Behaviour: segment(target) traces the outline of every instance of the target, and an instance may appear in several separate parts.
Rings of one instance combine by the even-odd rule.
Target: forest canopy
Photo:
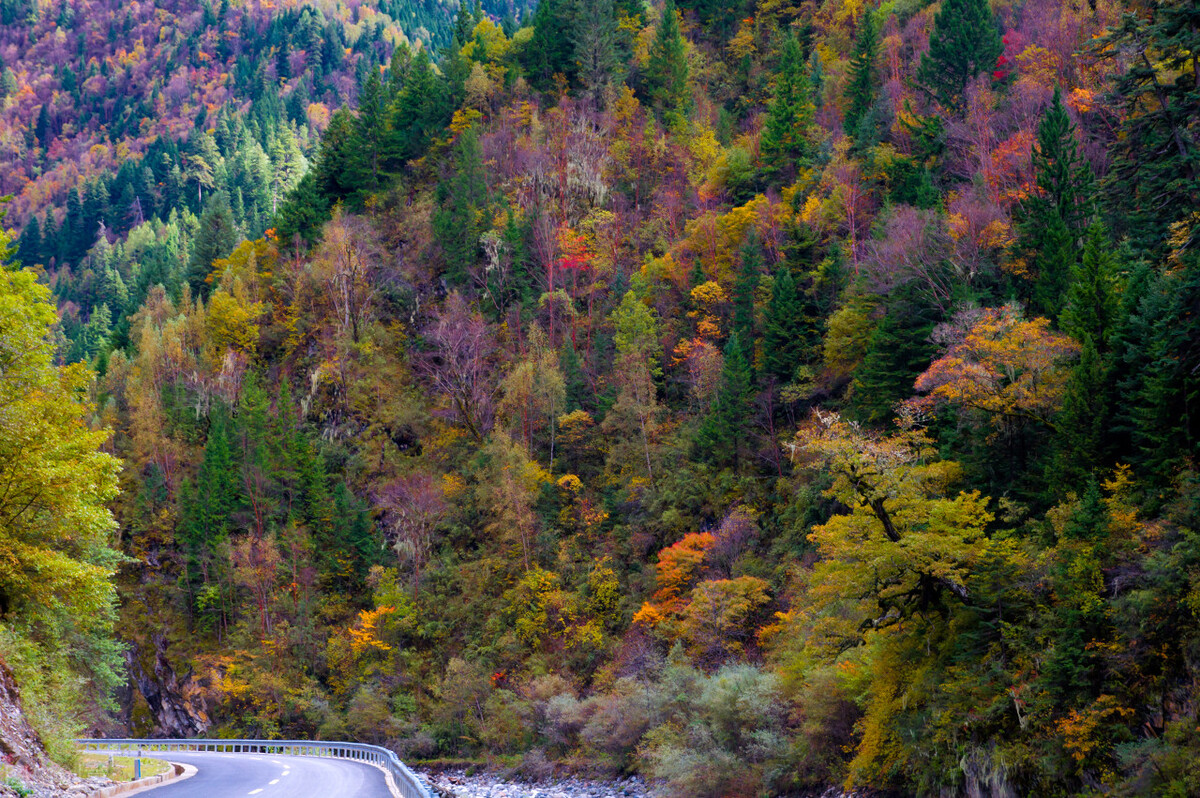
[[[653,0],[543,0],[534,7],[203,4],[198,11],[56,0],[33,9],[0,1],[0,143],[16,248],[4,277],[3,461],[22,490],[53,477],[29,511],[12,491],[0,499],[0,612],[9,650],[92,682],[92,724],[129,734],[342,738],[389,745],[408,761],[492,758],[533,774],[547,762],[645,776],[662,796],[786,795],[840,786],[917,795],[1190,795],[1200,792],[1197,673],[1200,554],[1200,70],[1200,13],[1192,0],[887,0]],[[102,697],[126,679],[123,703],[109,712]],[[51,591],[62,606],[31,603]]]

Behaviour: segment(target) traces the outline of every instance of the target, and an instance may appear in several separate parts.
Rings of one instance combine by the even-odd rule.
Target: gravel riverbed
[[[594,781],[577,778],[566,778],[544,783],[526,783],[506,780],[494,775],[466,775],[465,771],[446,771],[434,774],[424,774],[434,788],[435,794],[449,798],[649,798],[650,794],[643,782],[635,778],[620,779],[609,781]]]

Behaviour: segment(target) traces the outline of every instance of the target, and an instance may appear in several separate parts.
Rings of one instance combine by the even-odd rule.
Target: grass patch
[[[84,754],[80,756],[76,772],[82,777],[107,777],[119,782],[134,780],[134,758],[125,756],[110,756],[106,754]],[[142,758],[141,778],[153,776],[168,772],[172,768],[168,763],[158,759]]]

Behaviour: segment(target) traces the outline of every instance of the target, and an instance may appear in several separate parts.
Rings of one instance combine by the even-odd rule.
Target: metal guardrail
[[[392,776],[392,780],[403,798],[433,798],[433,794],[427,785],[390,750],[379,746],[346,742],[319,741],[208,739],[81,739],[76,741],[81,750],[127,754],[132,751],[157,752],[201,752],[248,753],[336,758],[358,761],[379,767]]]

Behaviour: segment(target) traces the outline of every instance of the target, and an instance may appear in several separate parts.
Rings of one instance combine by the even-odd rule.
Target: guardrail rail
[[[346,742],[319,741],[210,739],[140,739],[90,738],[75,741],[82,751],[125,754],[138,751],[149,752],[199,752],[250,753],[335,758],[359,761],[379,767],[389,774],[403,798],[433,798],[433,793],[421,778],[399,760],[394,751],[378,746]]]

